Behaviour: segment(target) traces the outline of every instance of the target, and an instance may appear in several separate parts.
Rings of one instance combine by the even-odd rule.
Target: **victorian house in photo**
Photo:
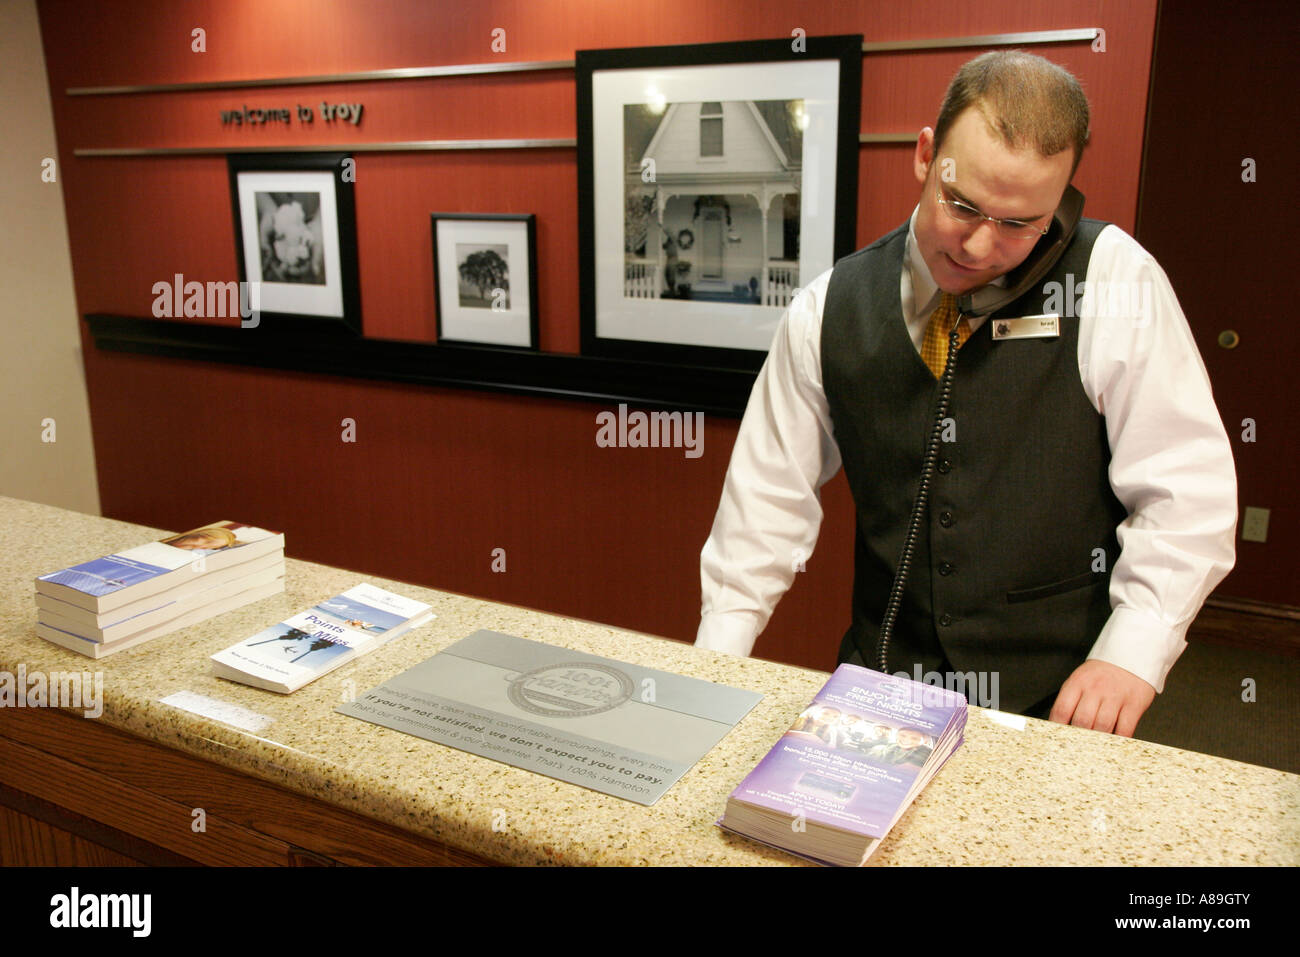
[[[625,296],[637,298],[672,298],[787,306],[798,277],[803,100],[687,102],[624,107],[625,182]]]

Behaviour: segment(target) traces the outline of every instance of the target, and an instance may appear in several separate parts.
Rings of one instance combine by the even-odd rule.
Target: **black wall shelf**
[[[102,314],[84,316],[97,348],[101,350],[433,386],[539,396],[600,404],[621,403],[643,408],[693,411],[733,418],[741,417],[756,375],[753,371],[690,367],[630,360],[504,349],[360,338],[347,333],[323,334],[319,329],[297,330],[290,326],[243,328]]]

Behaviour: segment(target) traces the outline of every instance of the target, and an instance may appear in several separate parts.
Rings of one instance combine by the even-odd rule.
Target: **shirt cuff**
[[[1151,684],[1158,693],[1162,692],[1168,672],[1186,647],[1185,635],[1187,624],[1173,628],[1143,612],[1122,606],[1114,609],[1102,630],[1089,655],[1088,659],[1099,659],[1127,670]]]
[[[715,613],[702,616],[695,643],[696,647],[708,650],[719,651],[739,656],[749,656],[755,643],[759,629],[758,619],[755,614],[743,612]]]

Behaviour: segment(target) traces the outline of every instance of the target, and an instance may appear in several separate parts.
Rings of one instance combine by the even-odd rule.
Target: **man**
[[[872,727],[863,717],[856,715],[849,715],[840,744],[841,748],[862,752],[875,743],[872,739]]]
[[[1006,51],[977,57],[954,76],[935,127],[921,130],[912,160],[921,198],[908,223],[820,276],[795,298],[780,325],[742,422],[714,526],[702,553],[703,611],[696,645],[746,655],[815,542],[822,517],[817,491],[843,464],[857,510],[853,617],[839,659],[894,672],[998,672],[1005,709],[1130,737],[1183,648],[1186,629],[1206,596],[1232,566],[1237,501],[1231,453],[1199,355],[1167,279],[1152,258],[1117,227],[1084,220],[1064,252],[1027,293],[990,313],[995,320],[1058,313],[1057,331],[1043,338],[1010,337],[979,307],[1004,298],[1005,276],[1032,257],[1076,169],[1088,136],[1088,104],[1073,76],[1038,56]],[[960,318],[949,406],[893,634],[882,650],[880,626],[915,499],[958,300],[971,294],[973,315]]]
[[[830,728],[839,720],[840,712],[836,709],[828,706],[814,705],[805,711],[789,730],[816,735],[824,739]]]
[[[933,749],[925,744],[925,734],[915,728],[902,728],[898,731],[896,743],[876,745],[867,752],[869,757],[887,763],[896,765],[906,763],[922,768]]]

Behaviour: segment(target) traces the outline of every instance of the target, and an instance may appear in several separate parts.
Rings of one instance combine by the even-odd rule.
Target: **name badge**
[[[992,336],[993,340],[1035,338],[1046,338],[1059,337],[1059,317],[1056,313],[1014,318],[993,319]]]

